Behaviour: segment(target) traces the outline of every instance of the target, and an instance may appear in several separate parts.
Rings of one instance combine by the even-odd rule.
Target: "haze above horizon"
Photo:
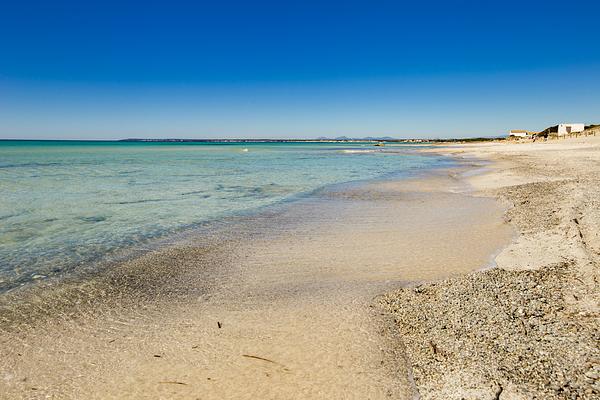
[[[285,138],[349,137],[443,138],[504,135],[509,129],[539,130],[560,122],[600,123],[600,34],[592,18],[600,12],[598,1],[505,1],[497,4],[461,0],[419,2],[367,1],[243,2],[237,1],[203,2],[161,1],[125,2],[26,1],[0,6],[0,139],[121,139],[131,137],[154,138]]]

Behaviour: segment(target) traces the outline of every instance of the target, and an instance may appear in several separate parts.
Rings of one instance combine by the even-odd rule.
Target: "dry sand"
[[[441,147],[436,150],[462,158],[493,161],[485,173],[468,179],[478,194],[500,198],[510,207],[505,217],[518,231],[518,237],[495,258],[499,268],[401,290],[382,297],[380,302],[395,318],[418,389],[422,399],[600,399],[600,289],[600,136],[572,139],[533,143],[492,143]]]
[[[419,179],[346,186],[322,192],[291,206],[223,226],[210,235],[191,237],[186,244],[163,249],[114,267],[96,276],[5,295],[0,300],[0,397],[7,399],[32,398],[81,399],[140,398],[231,399],[344,399],[413,398],[417,395],[394,326],[374,303],[374,297],[410,282],[443,278],[472,271],[490,262],[490,256],[515,234],[502,219],[504,210],[495,199],[472,196],[458,169]]]

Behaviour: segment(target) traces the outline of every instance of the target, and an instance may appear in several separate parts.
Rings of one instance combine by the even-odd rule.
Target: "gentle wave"
[[[371,149],[345,149],[340,151],[343,153],[346,154],[363,154],[381,152],[381,150]]]

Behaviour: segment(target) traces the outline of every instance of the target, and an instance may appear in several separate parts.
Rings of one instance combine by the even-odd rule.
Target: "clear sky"
[[[198,138],[235,137],[307,138],[325,136],[461,137],[504,134],[510,129],[539,130],[559,122],[600,123],[600,1],[590,1],[458,1],[309,1],[137,1],[21,1],[0,2],[0,138],[76,138],[175,137]]]

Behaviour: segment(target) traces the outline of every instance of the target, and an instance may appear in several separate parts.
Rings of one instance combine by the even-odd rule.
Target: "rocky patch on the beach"
[[[423,399],[508,399],[512,398],[561,399],[594,399],[600,397],[600,334],[597,316],[586,313],[573,313],[567,304],[567,299],[580,283],[570,264],[566,263],[531,271],[510,271],[495,269],[405,289],[383,296],[380,301],[384,308],[393,314],[411,362],[415,382]]]

